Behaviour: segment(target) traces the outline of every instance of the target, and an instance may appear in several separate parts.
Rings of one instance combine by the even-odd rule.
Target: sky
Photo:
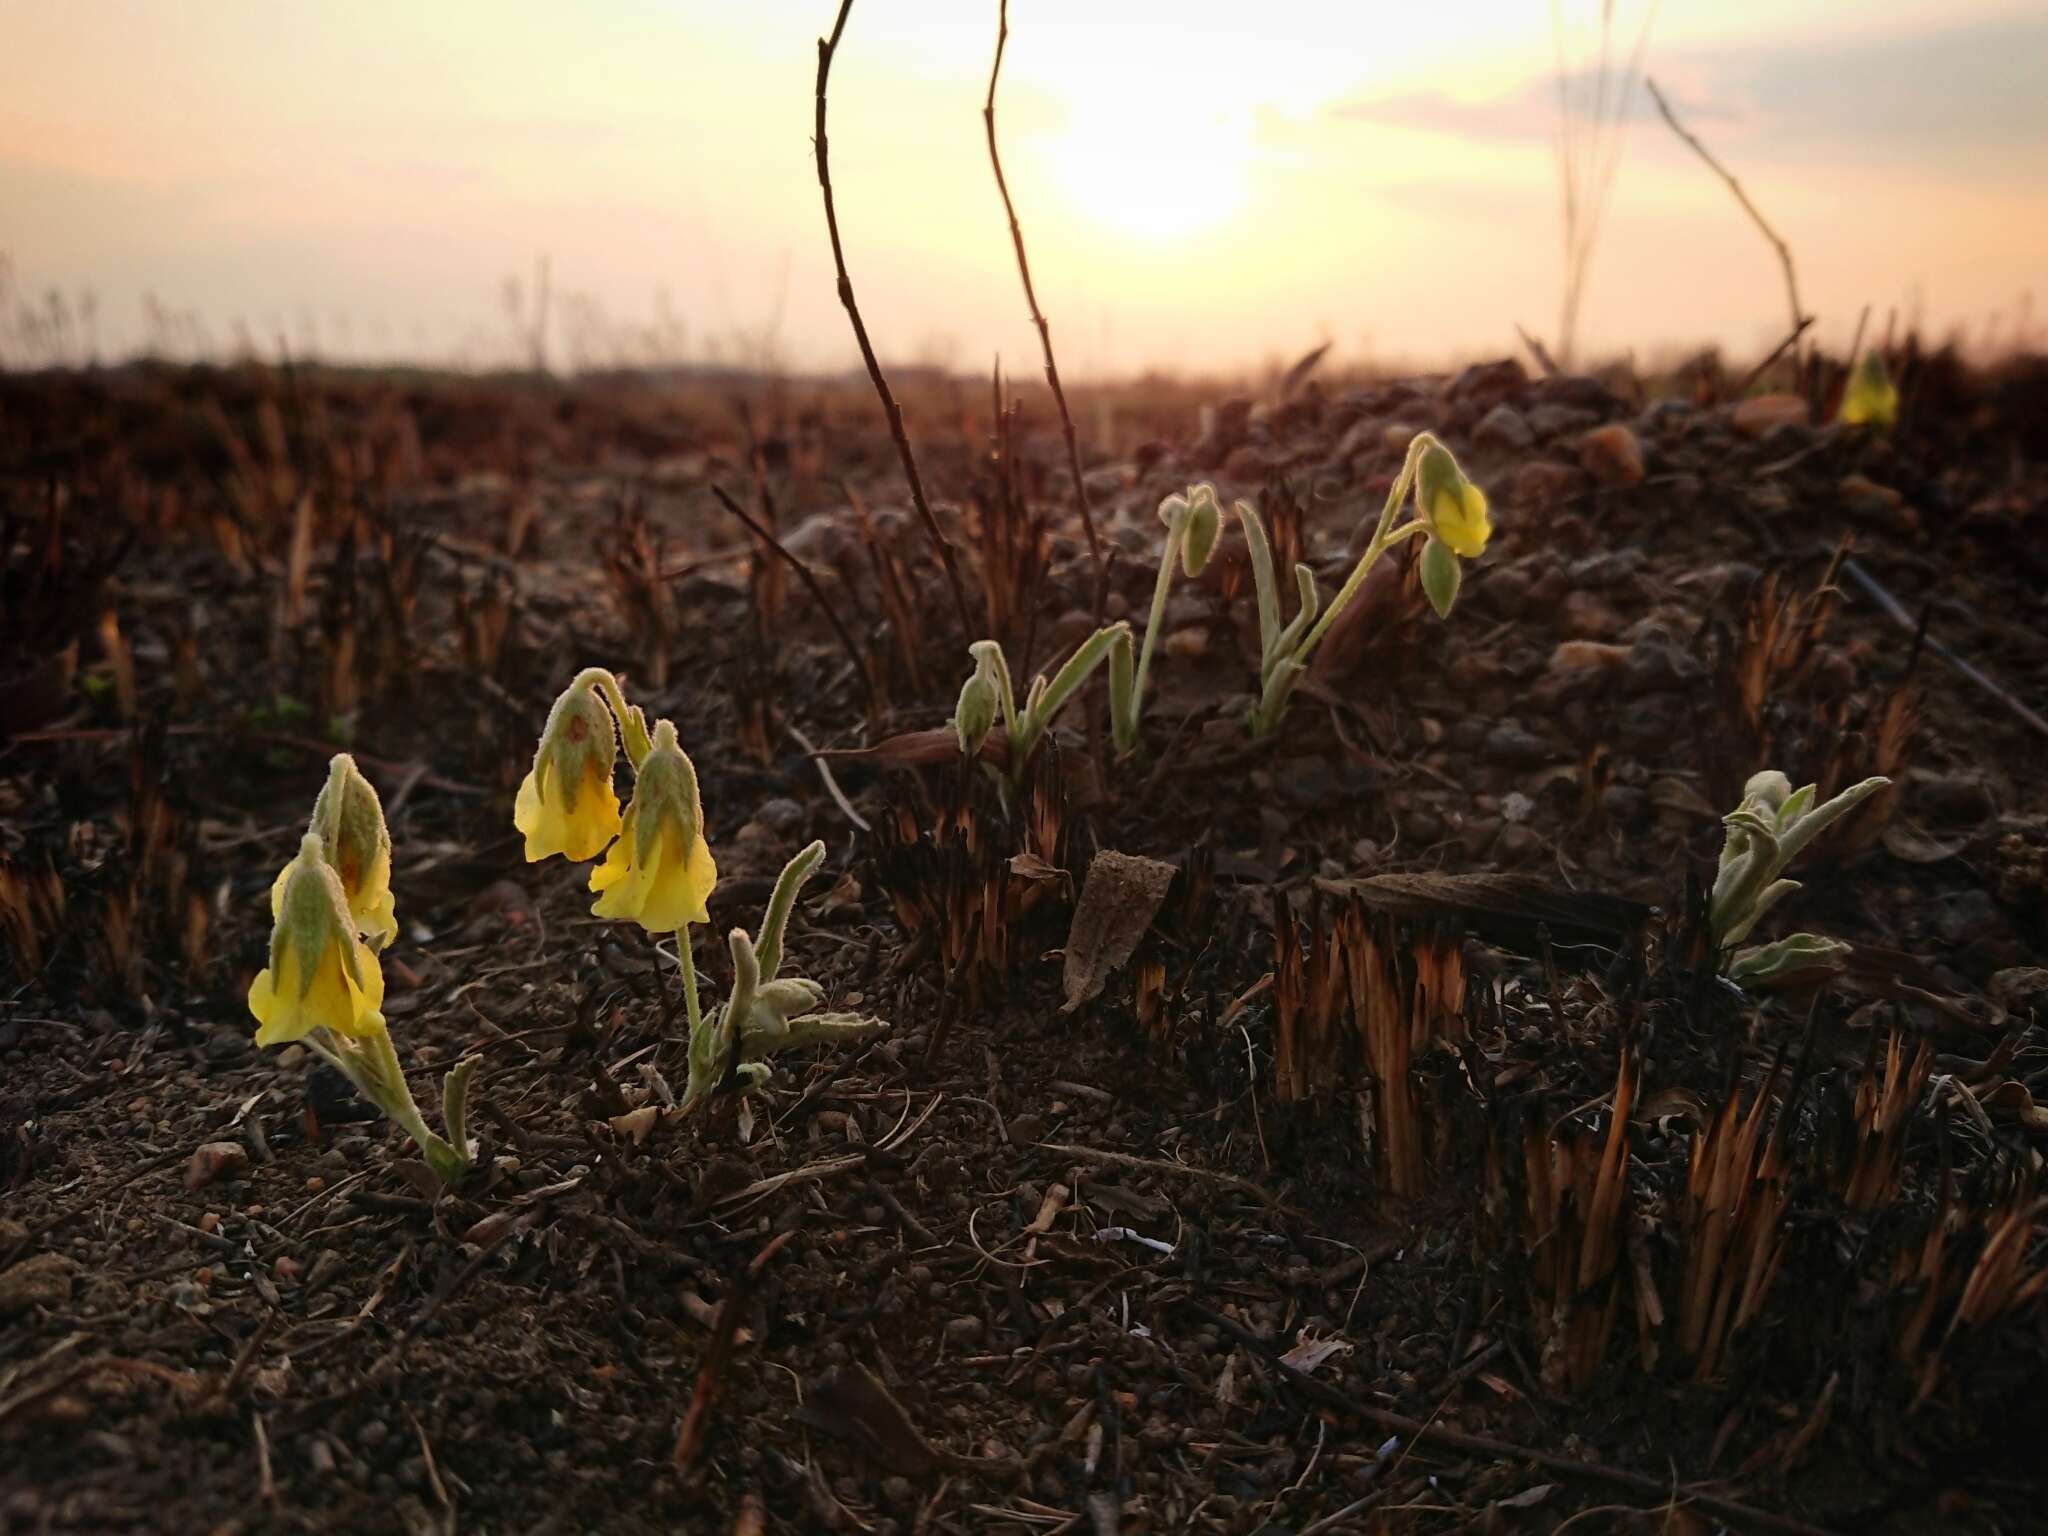
[[[0,0],[0,281],[7,283],[0,363],[51,336],[21,322],[57,294],[73,351],[228,349],[488,366],[524,359],[544,268],[550,364],[714,362],[836,371],[857,359],[832,281],[811,141],[816,49],[832,0]],[[997,118],[1004,163],[1066,374],[1254,370],[1327,342],[1342,364],[1429,363],[1514,350],[1517,326],[1556,346],[1565,266],[1559,168],[1561,71],[1580,153],[1607,144],[1615,166],[1580,302],[1579,354],[1657,356],[1697,344],[1767,350],[1791,323],[1777,257],[1713,175],[1632,91],[1603,137],[1585,108],[1597,92],[1600,0],[1441,0],[1431,5],[1285,0],[1014,0]],[[2048,7],[1995,0],[1662,0],[1611,0],[1614,68],[1644,35],[1643,67],[1789,242],[1821,338],[1845,346],[1865,309],[1993,345],[2038,332],[2031,291],[2048,264]],[[884,360],[1035,372],[1037,354],[981,132],[996,0],[857,0],[833,69],[830,153],[850,273]]]

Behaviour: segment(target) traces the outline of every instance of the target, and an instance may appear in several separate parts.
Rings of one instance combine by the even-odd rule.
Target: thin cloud
[[[1693,52],[1658,58],[1653,47],[1648,67],[1689,127],[1728,137],[1767,159],[1798,160],[1823,155],[1834,164],[1905,165],[1998,178],[2048,161],[2048,94],[2040,89],[2041,62],[2048,57],[2048,14],[2017,12],[1872,38]],[[1398,92],[1347,101],[1331,109],[1333,116],[1352,121],[1478,140],[1547,142],[1556,129],[1556,76],[1530,78],[1491,100],[1462,101],[1434,92]],[[1625,119],[1654,122],[1655,106],[1639,87],[1622,106]],[[1582,87],[1567,93],[1577,100],[1592,94]]]

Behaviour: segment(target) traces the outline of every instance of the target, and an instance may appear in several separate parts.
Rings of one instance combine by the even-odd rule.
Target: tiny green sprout
[[[1794,933],[1769,944],[1735,949],[1770,909],[1800,885],[1780,875],[1813,839],[1891,781],[1881,776],[1868,778],[1816,806],[1817,787],[1810,784],[1795,791],[1783,773],[1767,769],[1747,782],[1742,803],[1723,820],[1727,830],[1707,916],[1719,949],[1728,956],[1724,969],[1730,981],[1759,990],[1788,987],[1824,979],[1842,971],[1851,946],[1807,932]]]
[[[816,840],[788,862],[777,879],[756,939],[737,927],[728,935],[735,976],[728,1001],[693,1030],[688,1053],[688,1084],[681,1107],[685,1112],[715,1093],[730,1072],[744,1080],[742,1089],[760,1086],[772,1072],[771,1058],[779,1053],[816,1044],[857,1039],[887,1026],[881,1020],[849,1013],[817,1011],[825,990],[809,978],[780,976],[787,925],[797,893],[825,858],[825,844]]]
[[[1185,494],[1170,496],[1161,502],[1158,513],[1167,530],[1144,636],[1133,671],[1113,655],[1111,679],[1111,722],[1113,743],[1120,756],[1137,748],[1149,668],[1162,625],[1166,602],[1176,563],[1188,579],[1198,578],[1212,555],[1220,532],[1221,512],[1214,486],[1206,482],[1190,486]]]
[[[992,685],[1006,731],[1009,766],[1008,789],[1020,787],[1032,756],[1055,716],[1084,684],[1093,671],[1129,641],[1129,625],[1121,621],[1100,629],[1083,642],[1049,680],[1042,672],[1034,678],[1021,711],[1016,706],[1011,677],[999,642],[980,640],[969,647],[976,669],[964,685],[952,724],[965,756],[977,753],[989,727],[978,724],[987,696],[979,681],[985,677]]]
[[[1824,804],[1815,805],[1817,786],[1810,784],[1794,791],[1784,773],[1767,769],[1748,780],[1740,806],[1723,820],[1727,829],[1710,903],[1709,920],[1719,946],[1725,948],[1743,941],[1768,911],[1800,884],[1780,877],[1784,869],[1819,834],[1891,781],[1876,775],[1846,789]]]
[[[1841,424],[1853,426],[1890,427],[1897,423],[1899,407],[1898,391],[1888,373],[1881,352],[1874,350],[1864,354],[1848,380],[1835,418]]]
[[[1424,590],[1439,617],[1449,616],[1462,580],[1461,561],[1479,558],[1492,533],[1486,494],[1465,476],[1449,449],[1428,432],[1415,436],[1366,547],[1333,601],[1318,614],[1313,575],[1305,565],[1295,569],[1301,604],[1294,622],[1280,626],[1277,584],[1270,544],[1256,512],[1247,502],[1235,504],[1246,534],[1258,604],[1261,639],[1260,691],[1250,717],[1251,735],[1262,739],[1277,729],[1300,677],[1305,676],[1312,651],[1358,593],[1374,564],[1387,549],[1407,538],[1425,537],[1420,570]],[[1415,496],[1415,517],[1396,528],[1396,519],[1412,488]]]

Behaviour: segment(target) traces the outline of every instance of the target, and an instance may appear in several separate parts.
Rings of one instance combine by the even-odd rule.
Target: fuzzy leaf
[[[1458,596],[1462,580],[1461,562],[1448,545],[1433,537],[1426,540],[1420,559],[1420,579],[1425,593],[1439,618],[1447,618]]]

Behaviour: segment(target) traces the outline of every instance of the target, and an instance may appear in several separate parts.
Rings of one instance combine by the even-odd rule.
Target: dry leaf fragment
[[[1108,977],[1128,961],[1165,898],[1176,870],[1171,863],[1104,849],[1091,861],[1065,950],[1063,1013],[1071,1013],[1100,993]]]
[[[1883,831],[1881,840],[1887,852],[1903,862],[1922,865],[1941,863],[1958,856],[1969,847],[1969,836],[1948,840],[1938,839],[1922,830],[1896,820]]]
[[[659,1108],[653,1104],[647,1104],[638,1108],[610,1118],[607,1122],[614,1134],[626,1139],[636,1146],[642,1144],[651,1132],[659,1117]]]
[[[1349,1353],[1355,1346],[1335,1334],[1317,1339],[1309,1329],[1302,1329],[1297,1336],[1297,1343],[1281,1357],[1282,1363],[1294,1370],[1307,1374],[1313,1373],[1318,1367],[1336,1355]]]
[[[810,1392],[800,1416],[813,1427],[864,1448],[878,1464],[894,1474],[912,1476],[927,1473],[945,1459],[914,1426],[908,1414],[875,1376],[858,1365],[838,1370]]]

